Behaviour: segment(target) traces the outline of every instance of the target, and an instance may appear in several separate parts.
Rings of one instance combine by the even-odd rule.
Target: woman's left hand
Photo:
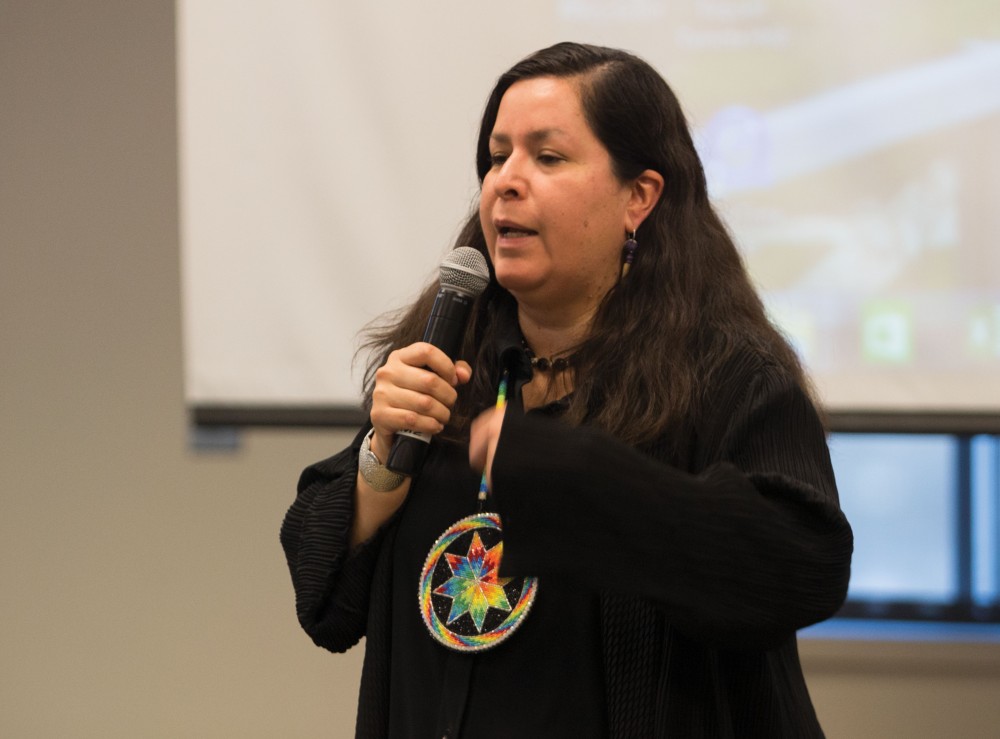
[[[492,490],[492,481],[491,474],[493,460],[505,413],[505,408],[491,408],[478,416],[473,422],[470,429],[469,458],[472,468],[478,470],[485,470],[488,485]]]

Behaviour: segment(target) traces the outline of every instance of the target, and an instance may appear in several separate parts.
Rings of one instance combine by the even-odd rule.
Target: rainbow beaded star
[[[497,573],[502,554],[502,541],[489,550],[485,550],[477,531],[465,556],[446,553],[447,561],[453,576],[433,592],[453,598],[448,619],[449,624],[468,612],[481,633],[489,607],[509,612],[511,608],[504,587],[513,578],[498,578]]]

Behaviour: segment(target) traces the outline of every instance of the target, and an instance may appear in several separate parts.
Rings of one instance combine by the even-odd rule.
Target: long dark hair
[[[489,141],[503,94],[517,81],[546,76],[579,78],[583,109],[591,129],[610,153],[616,177],[627,183],[649,168],[664,176],[663,196],[637,231],[638,249],[629,275],[606,295],[594,318],[590,334],[574,355],[574,388],[566,420],[600,427],[628,443],[641,444],[677,428],[697,411],[714,374],[737,353],[748,349],[783,367],[805,386],[798,358],[768,320],[730,235],[709,202],[705,175],[678,100],[663,78],[644,61],[622,50],[572,43],[561,43],[529,55],[500,77],[486,104],[479,131],[476,162],[480,184],[491,166]],[[496,392],[495,336],[505,321],[516,320],[516,302],[491,276],[491,281],[480,299],[466,335],[463,356],[473,365],[473,381],[461,394],[453,414],[450,432],[462,434],[471,416],[489,405]],[[393,349],[420,340],[438,286],[432,283],[410,308],[370,328],[363,347],[373,351],[365,377],[366,402],[370,404],[375,372]],[[489,258],[477,210],[473,210],[455,244],[474,246]]]

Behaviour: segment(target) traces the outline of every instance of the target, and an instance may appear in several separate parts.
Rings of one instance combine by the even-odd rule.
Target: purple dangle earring
[[[622,268],[621,277],[624,278],[628,273],[632,264],[638,244],[635,237],[637,232],[634,229],[625,243],[623,248],[625,253],[624,262]]]

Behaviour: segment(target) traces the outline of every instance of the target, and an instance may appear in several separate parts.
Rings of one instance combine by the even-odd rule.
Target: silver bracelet
[[[389,470],[377,457],[371,449],[371,439],[374,433],[374,427],[365,435],[359,453],[359,468],[361,476],[372,489],[379,492],[386,492],[396,489],[403,483],[405,476],[399,473]]]

